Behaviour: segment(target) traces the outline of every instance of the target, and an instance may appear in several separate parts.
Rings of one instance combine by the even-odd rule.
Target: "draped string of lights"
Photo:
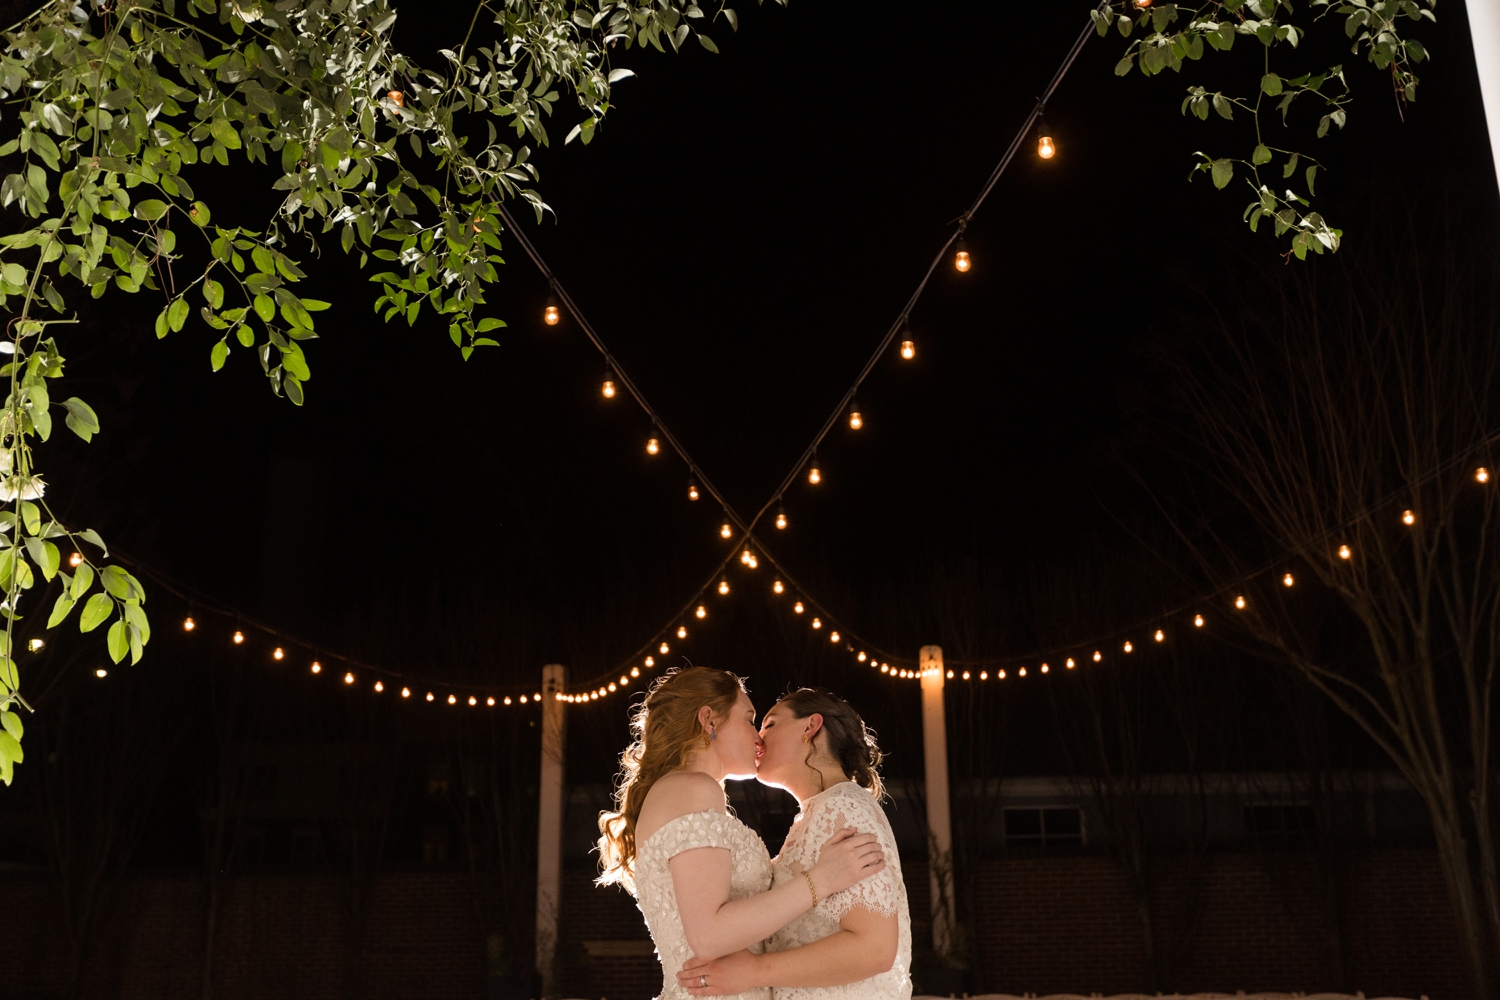
[[[854,432],[865,426],[856,392],[899,336],[899,358],[910,362],[917,354],[909,318],[936,271],[950,257],[957,273],[968,274],[975,263],[964,239],[965,230],[1030,135],[1037,134],[1037,155],[1046,161],[1056,155],[1057,143],[1042,117],[1046,106],[1094,30],[1092,18],[1084,27],[970,206],[962,213],[912,293],[847,390],[771,496],[748,522],[741,518],[675,436],[601,338],[569,292],[503,204],[497,209],[510,231],[545,278],[550,291],[543,310],[543,323],[555,327],[562,322],[566,310],[601,356],[605,366],[599,389],[604,400],[613,400],[623,392],[633,399],[651,421],[644,451],[652,457],[669,448],[688,467],[687,499],[693,503],[706,495],[721,506],[724,517],[718,533],[723,540],[736,540],[735,550],[721,562],[709,579],[712,590],[726,597],[732,588],[724,572],[738,551],[740,564],[753,571],[764,558],[778,574],[770,587],[774,596],[789,595],[791,614],[805,617],[812,630],[825,631],[831,644],[842,648],[858,662],[900,679],[917,679],[921,672],[903,664],[903,658],[884,653],[837,625],[832,615],[791,579],[754,532],[775,507],[775,528],[786,530],[785,495],[798,476],[805,473],[808,484],[817,487],[824,479],[816,450],[842,418]],[[702,621],[709,611],[701,596],[711,587],[707,585],[616,671],[590,679],[577,690],[558,694],[559,699],[572,704],[596,701],[627,689],[632,679],[657,666],[657,655],[667,656],[672,647],[670,636],[686,640],[688,615]]]

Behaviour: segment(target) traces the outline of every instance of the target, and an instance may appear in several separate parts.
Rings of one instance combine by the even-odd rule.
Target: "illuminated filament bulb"
[[[758,559],[751,550],[747,549],[741,554],[741,563],[751,569],[758,568]]]
[[[191,617],[187,617],[183,623],[183,630],[190,632],[196,628],[196,621]]]
[[[45,646],[45,640],[38,638],[32,638],[27,644],[30,651],[35,652],[41,649]]]
[[[623,673],[620,677],[618,682],[620,686],[627,686],[629,682],[628,676]]]
[[[788,522],[783,508],[779,507],[775,523],[776,528],[782,530],[786,529]]]
[[[773,593],[780,594],[784,592],[785,588],[784,584],[778,579],[773,582]]]
[[[697,618],[702,619],[706,618],[707,611],[704,605],[700,604],[696,609],[695,614]]]
[[[560,321],[560,311],[557,303],[555,297],[549,296],[544,309],[544,322],[550,326],[556,326]]]
[[[273,659],[279,661],[283,659],[285,655],[283,649],[280,647],[276,647],[273,652]]]
[[[1132,0],[1133,6],[1139,10],[1145,10],[1151,6],[1152,0]]]
[[[1246,607],[1246,602],[1244,596],[1237,596],[1234,603],[1235,607],[1242,610]]]
[[[429,702],[433,702],[435,697],[432,692],[427,692],[425,698],[425,700]]]
[[[658,650],[662,655],[668,654],[670,650],[669,644],[664,641],[659,645]]]
[[[617,393],[616,383],[612,372],[606,372],[602,381],[601,392],[604,398],[611,399],[615,397]]]
[[[384,686],[382,681],[376,681],[373,687],[376,693],[382,693],[384,690]]]
[[[477,698],[471,695],[468,699],[468,704],[472,707],[477,705]]]
[[[1154,640],[1159,643],[1164,641],[1165,637],[1164,632],[1159,629],[1154,634]]]
[[[821,629],[822,625],[821,618],[816,617],[812,620],[811,627],[814,629]]]
[[[503,705],[508,706],[512,704],[512,698],[509,696],[505,696],[502,701]],[[556,695],[557,700],[564,700],[566,696],[565,696],[560,693]]]
[[[496,699],[492,696],[488,696],[486,700],[487,707],[494,707],[496,703]]]
[[[1126,641],[1123,645],[1123,650],[1126,654],[1133,652],[1133,645],[1130,641]]]
[[[612,681],[608,686],[608,690],[612,693],[617,691],[617,685]]]
[[[654,437],[650,437],[646,445],[646,450],[649,455],[655,455],[659,453],[660,449],[660,444],[658,438]]]
[[[862,663],[867,661],[867,655],[864,651],[860,651],[857,655],[857,660]]]
[[[909,361],[915,357],[915,345],[913,340],[906,339],[901,342],[900,353],[902,358]]]
[[[520,695],[520,704],[527,704],[527,695]]]
[[[731,523],[726,519],[721,526],[720,533],[723,538],[728,539],[732,537],[733,531]]]
[[[726,579],[721,579],[717,589],[721,595],[727,595],[730,591],[730,587]]]
[[[1046,159],[1051,159],[1056,154],[1056,147],[1053,139],[1050,135],[1044,134],[1038,138],[1037,150],[1039,157]]]
[[[1194,622],[1195,627],[1202,627],[1204,624],[1204,617],[1200,614],[1195,615]]]
[[[1489,478],[1489,473],[1486,467],[1479,467],[1475,473],[1475,478],[1478,483],[1486,483]]]
[[[236,644],[242,644],[245,637],[241,631],[237,631],[233,634],[232,641]]]
[[[679,639],[685,639],[687,636],[687,631],[684,625],[680,625],[678,629],[676,634]]]
[[[1286,573],[1282,579],[1283,585],[1289,588],[1293,586],[1295,581],[1293,575],[1290,573]]]
[[[1094,662],[1102,662],[1102,654],[1100,651],[1096,650],[1093,654],[1092,658]]]
[[[409,687],[403,687],[401,691],[401,697],[404,699],[410,698],[411,692]]]
[[[1342,544],[1338,550],[1338,555],[1340,559],[1347,560],[1351,559],[1352,553],[1350,547],[1346,544]]]
[[[640,671],[638,667],[632,667],[630,674],[631,677],[636,678],[640,676]]]
[[[851,402],[851,408],[849,414],[849,425],[851,429],[856,430],[860,429],[863,425],[863,418],[858,406],[857,402]]]
[[[1024,666],[1018,669],[1018,675],[1022,677],[1027,676],[1027,670]],[[1003,678],[1003,670],[1001,673]]]
[[[808,477],[808,482],[814,485],[818,484],[822,481],[821,469],[815,456],[809,466]]]
[[[971,675],[970,671],[964,671],[961,676],[963,680],[971,680]]]
[[[448,705],[454,705],[457,703],[457,699],[455,695],[450,694],[447,699]]]
[[[957,271],[961,273],[966,273],[971,269],[972,261],[964,239],[960,237],[957,242],[955,249],[954,265]]]
[[[834,631],[829,635],[830,642],[836,644],[841,641],[840,632]]]
[[[97,678],[103,679],[103,678],[107,677],[108,673],[107,669],[102,668],[98,668],[95,672]]]
[[[79,566],[83,561],[82,554],[76,551],[69,556],[69,565],[73,567]]]
[[[648,668],[654,667],[655,663],[654,658],[648,655],[644,660],[644,665]]]
[[[311,665],[310,669],[313,674],[319,674],[322,670],[321,664],[315,660]]]
[[[1075,668],[1076,664],[1075,660],[1069,656],[1065,662],[1066,669],[1070,670]]]
[[[344,679],[344,683],[347,685],[352,685],[355,680],[354,675],[350,672],[345,674]]]
[[[691,501],[695,501],[699,499],[700,493],[698,488],[695,482],[690,480],[688,491],[688,496]]]
[[[793,609],[795,613],[800,614],[804,612],[804,606],[801,601],[797,601],[795,604]]]
[[[1414,512],[1409,509],[1403,512],[1402,518],[1402,522],[1407,525],[1410,526],[1414,524],[1416,519]]]
[[[988,671],[981,671],[979,677],[980,675],[980,680],[984,681],[988,679]]]

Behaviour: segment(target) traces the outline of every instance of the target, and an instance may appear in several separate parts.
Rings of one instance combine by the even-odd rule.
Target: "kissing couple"
[[[731,995],[756,1000],[902,1000],[910,998],[911,934],[907,898],[894,836],[879,802],[884,793],[878,767],[882,756],[871,732],[847,701],[823,689],[804,688],[783,696],[766,714],[759,728],[743,679],[727,671],[694,665],[668,674],[654,684],[631,718],[635,741],[623,752],[615,811],[600,814],[601,884],[620,884],[636,897],[664,969],[662,1000]],[[723,781],[753,778],[796,796],[801,809],[777,858],[771,859],[762,839],[729,811]]]

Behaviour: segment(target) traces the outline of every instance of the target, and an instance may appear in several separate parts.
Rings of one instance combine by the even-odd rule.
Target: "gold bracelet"
[[[809,872],[805,870],[802,873],[808,885],[812,898],[812,908],[816,909],[818,902],[818,895],[813,881]]]

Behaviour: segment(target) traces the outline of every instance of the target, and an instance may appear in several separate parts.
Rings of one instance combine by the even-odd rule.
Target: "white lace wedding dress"
[[[768,951],[784,951],[812,943],[840,930],[840,919],[857,906],[882,915],[896,914],[898,922],[898,948],[893,968],[871,978],[842,986],[809,988],[776,986],[773,1000],[910,1000],[911,929],[908,904],[897,848],[889,822],[873,795],[851,780],[834,785],[806,801],[773,866],[773,886],[798,878],[817,862],[823,845],[838,830],[848,825],[876,836],[888,862],[881,872],[846,889],[834,893],[778,931],[767,943]]]
[[[687,850],[707,847],[728,849],[731,856],[730,901],[738,900],[769,890],[771,883],[771,862],[763,840],[738,819],[721,811],[704,811],[683,815],[666,823],[638,846],[634,869],[634,890],[638,905],[647,922],[663,971],[663,988],[659,1000],[691,1000],[691,995],[679,985],[676,975],[692,954],[681,921],[668,860]],[[734,996],[746,1000],[771,1000],[771,988],[759,987]],[[757,943],[749,947],[752,952],[761,953],[764,945]]]

